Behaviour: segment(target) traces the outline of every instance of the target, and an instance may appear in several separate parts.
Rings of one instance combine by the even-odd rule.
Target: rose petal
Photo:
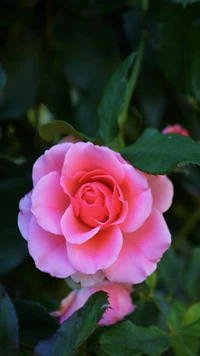
[[[120,153],[113,151],[113,153],[118,160],[121,164],[127,164],[127,161],[122,157]]]
[[[102,290],[108,293],[109,297],[108,300],[111,307],[111,308],[107,309],[103,315],[103,316],[98,325],[107,325],[107,326],[115,323],[122,319],[127,315],[131,313],[132,313],[135,308],[136,307],[132,304],[132,300],[130,295],[131,289],[130,291],[130,286],[129,284],[127,289],[127,285],[123,284],[103,282],[101,286],[95,286],[95,291],[99,291]]]
[[[67,152],[69,149],[73,144],[69,143],[62,143],[56,145],[45,151],[44,155],[40,156],[35,163],[33,167],[32,177],[33,179],[33,185],[35,186],[38,181],[45,175],[51,172],[56,171],[60,173],[63,165],[65,156]]]
[[[58,172],[51,172],[40,179],[33,191],[32,196],[32,208],[31,210],[35,217],[39,225],[44,229],[52,233],[57,234],[62,234],[60,223],[61,218],[66,209],[69,205],[69,197],[64,193],[62,188],[60,185],[60,176]]]
[[[29,230],[29,224],[32,217],[31,206],[32,205],[31,200],[32,191],[31,191],[21,199],[19,203],[19,207],[20,211],[18,215],[18,226],[21,233],[23,237],[27,240],[28,240]]]
[[[113,324],[122,319],[133,311],[136,307],[132,304],[132,300],[130,294],[132,290],[130,285],[121,284],[104,282],[96,286],[88,288],[84,288],[72,292],[66,297],[68,298],[63,299],[59,308],[56,312],[50,314],[59,318],[59,322],[62,323],[72,315],[76,311],[80,309],[85,303],[91,295],[98,291],[104,291],[108,293],[108,298],[110,306],[105,312],[98,325],[109,325]]]
[[[69,317],[74,311],[75,313],[75,303],[78,291],[79,290],[74,290],[70,292],[67,297],[62,300],[58,310],[51,312],[51,315],[55,317],[62,318],[60,319],[60,323],[61,323]],[[71,313],[69,312],[72,311]]]
[[[162,134],[166,134],[173,133],[182,135],[186,136],[190,136],[190,135],[187,129],[183,128],[180,124],[174,124],[176,125],[172,125],[167,127],[162,130]]]
[[[173,193],[173,185],[171,181],[165,176],[160,175],[158,176],[146,174],[145,175],[148,181],[149,186],[151,190],[153,198],[153,207],[154,207],[161,211],[162,213],[168,210],[172,203]]]
[[[62,176],[73,176],[76,172],[83,171],[88,172],[93,171],[97,169],[102,169],[113,177],[114,177],[116,181],[120,184],[123,180],[124,176],[123,166],[115,156],[109,148],[96,146],[89,142],[85,143],[81,142],[75,144],[71,146],[65,157],[65,160],[62,171]]]
[[[151,214],[140,229],[132,233],[124,234],[123,239],[123,246],[115,263],[103,271],[106,277],[111,281],[115,281],[123,283],[139,283],[141,282],[156,269],[156,266],[163,253],[168,249],[171,241],[171,236],[165,221],[161,213],[157,209],[153,209]]]
[[[70,242],[74,244],[81,244],[90,239],[99,231],[100,227],[100,226],[93,228],[83,223],[80,219],[80,218],[75,216],[73,210],[72,206],[70,205],[62,217],[61,222],[61,227],[63,234],[68,242]]]
[[[62,313],[59,318],[59,323],[61,324],[67,319],[76,311],[82,307],[83,307],[86,302],[93,293],[95,293],[95,289],[94,291],[93,288],[81,288],[83,289],[73,291],[62,301],[61,305],[61,309]],[[58,312],[54,312],[55,317],[56,315],[56,313]],[[59,311],[60,313],[60,308]]]
[[[106,199],[106,209],[107,207],[109,213],[109,217],[107,221],[105,223],[105,228],[112,225],[119,225],[119,223],[121,228],[121,222],[122,224],[127,216],[128,210],[128,205],[127,201],[124,200],[122,191],[121,191],[120,187],[116,184],[115,184],[113,189],[113,193],[112,195],[108,195]]]
[[[66,246],[66,242],[63,236],[58,235],[54,235],[42,229],[37,223],[35,217],[32,217],[30,224],[29,237],[28,246],[30,254],[33,258],[35,262],[37,268],[44,272],[50,273],[53,276],[60,278],[66,278],[72,274],[76,272],[76,271],[69,261]]]
[[[80,210],[80,217],[83,222],[89,226],[94,227],[96,227],[104,224],[108,216],[108,212],[107,209],[106,209],[99,204],[92,204],[90,205],[84,202],[82,202]]]
[[[141,227],[149,215],[151,211],[152,207],[152,197],[150,189],[148,187],[147,181],[143,173],[140,172],[130,165],[126,164],[128,165],[124,165],[125,179],[123,185],[120,186],[123,192],[124,198],[128,203],[128,209],[127,216],[123,223],[119,226],[123,232],[131,232],[136,230]]]
[[[78,204],[80,209],[79,214],[80,219],[86,224],[90,226],[95,227],[102,224],[106,222],[108,218],[108,211],[105,205],[105,200],[106,196],[112,195],[112,191],[105,185],[101,183],[97,182],[91,182],[83,185],[82,186],[75,195],[75,199]]]
[[[119,228],[115,226],[113,226],[97,233],[94,237],[82,244],[77,245],[73,244],[67,243],[68,254],[70,261],[77,270],[77,271],[88,274],[92,274],[96,273],[100,269],[106,268],[115,262],[117,258],[122,247],[123,240],[121,232]]]

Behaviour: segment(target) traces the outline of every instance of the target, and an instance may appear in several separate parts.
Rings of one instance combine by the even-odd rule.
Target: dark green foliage
[[[113,140],[118,133],[118,121],[119,119],[125,104],[126,98],[128,94],[129,88],[128,78],[128,74],[132,67],[135,60],[136,54],[134,53],[127,58],[125,60],[119,68],[114,74],[109,81],[104,91],[103,96],[98,109],[99,119],[99,133],[100,137],[104,140],[106,144]]]
[[[145,328],[136,326],[129,321],[127,321],[112,327],[104,333],[100,339],[100,344],[103,349],[110,355],[114,355],[119,356],[123,354],[128,356],[135,355],[140,355],[142,351],[149,355],[159,355],[169,348],[169,336],[157,327],[147,327]]]
[[[9,297],[4,290],[0,284],[0,354],[3,356],[17,356],[18,346],[18,323],[15,309]]]
[[[69,356],[74,355],[75,352],[86,339],[93,333],[97,326],[98,321],[100,320],[103,314],[108,307],[107,293],[100,291],[91,296],[83,308],[74,313],[71,317],[62,324],[55,334],[49,339],[45,341],[41,341],[35,348],[35,356]]]
[[[79,355],[83,356],[134,355],[195,356],[200,355],[200,248],[199,244],[200,228],[200,20],[200,0],[118,0],[114,1],[100,0],[93,1],[35,0],[1,0],[0,5],[0,274],[1,282],[6,291],[1,286],[0,293],[0,356],[40,356]],[[37,270],[28,254],[27,243],[20,235],[17,225],[19,199],[32,189],[32,165],[44,151],[68,134],[82,141],[91,141],[95,144],[104,144],[119,152],[138,169],[153,174],[169,174],[174,184],[174,198],[172,208],[166,213],[165,218],[172,234],[172,245],[158,264],[158,268],[144,283],[134,286],[133,303],[138,307],[125,320],[112,326],[99,328],[97,324],[108,305],[106,295],[100,292],[92,296],[83,308],[74,314],[61,326],[48,312],[56,309],[69,290],[64,281],[52,277]],[[160,133],[163,128],[178,123],[189,130],[191,138],[172,134],[164,135]]]
[[[18,300],[14,303],[19,322],[19,335],[20,349],[25,350],[34,348],[37,343],[42,339],[49,337],[51,334],[55,333],[59,325],[55,318],[51,317],[49,314],[40,304],[26,301],[24,300]]]

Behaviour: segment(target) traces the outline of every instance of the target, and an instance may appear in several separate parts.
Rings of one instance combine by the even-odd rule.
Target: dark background
[[[40,0],[1,0],[0,7],[0,205],[0,280],[12,299],[23,298],[40,302],[50,309],[55,308],[62,297],[66,296],[68,289],[64,281],[53,278],[37,270],[28,254],[26,243],[20,235],[17,226],[18,202],[32,187],[31,173],[33,162],[50,146],[39,137],[38,127],[43,124],[52,120],[66,120],[78,130],[89,136],[96,137],[98,124],[97,108],[106,82],[125,57],[137,49],[143,36],[147,41],[141,70],[131,103],[125,128],[125,139],[127,144],[133,143],[146,127],[161,129],[170,124],[179,123],[188,129],[192,138],[200,142],[200,1],[195,1],[143,0],[145,1],[121,0],[110,1],[106,0]],[[200,231],[200,173],[198,166],[180,166],[170,177],[175,184],[175,194],[173,206],[165,215],[173,237],[173,246],[160,263],[158,270],[158,292],[173,296],[188,305],[200,299],[200,249],[199,245]],[[132,320],[142,326],[154,324],[157,316],[153,307],[141,306],[133,316]],[[133,297],[137,302],[139,292]]]

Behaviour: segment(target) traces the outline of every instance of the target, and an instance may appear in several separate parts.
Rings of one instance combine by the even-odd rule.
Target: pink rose
[[[176,125],[169,126],[162,130],[163,135],[164,134],[173,133],[182,135],[186,136],[190,136],[190,135],[187,129],[183,128],[180,124],[174,124]]]
[[[142,173],[124,160],[121,155],[106,147],[96,146],[89,142],[81,142],[77,143],[64,143],[56,145],[44,153],[35,163],[33,167],[33,191],[20,200],[20,212],[18,218],[19,228],[23,236],[28,242],[28,249],[35,262],[37,268],[56,277],[64,278],[71,276],[76,281],[80,281],[84,287],[102,282],[105,278],[113,282],[126,283],[140,283],[156,269],[157,263],[170,244],[171,237],[162,213],[166,211],[171,205],[173,193],[173,187],[171,181],[165,176],[155,176]]]
[[[104,282],[104,283],[91,287],[72,291],[66,298],[62,300],[60,307],[56,312],[50,313],[54,316],[58,317],[60,324],[70,317],[73,313],[82,307],[92,294],[98,291],[103,291],[107,292],[109,296],[108,300],[111,307],[106,310],[98,324],[99,325],[109,325],[113,324],[122,319],[133,311],[136,307],[132,304],[132,300],[130,294],[133,290],[130,285],[126,284],[121,284]]]

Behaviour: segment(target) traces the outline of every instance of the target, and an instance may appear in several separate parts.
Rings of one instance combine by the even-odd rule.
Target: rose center
[[[111,189],[104,184],[97,182],[92,182],[88,184],[84,184],[76,193],[74,197],[78,206],[78,214],[82,221],[86,224],[92,226],[98,226],[99,223],[104,223],[108,220],[109,216],[109,212],[108,210],[106,201],[108,197],[112,195]]]
[[[87,187],[83,193],[82,194],[82,198],[85,202],[89,204],[93,204],[95,202],[96,198],[96,194],[92,188],[91,187]]]

